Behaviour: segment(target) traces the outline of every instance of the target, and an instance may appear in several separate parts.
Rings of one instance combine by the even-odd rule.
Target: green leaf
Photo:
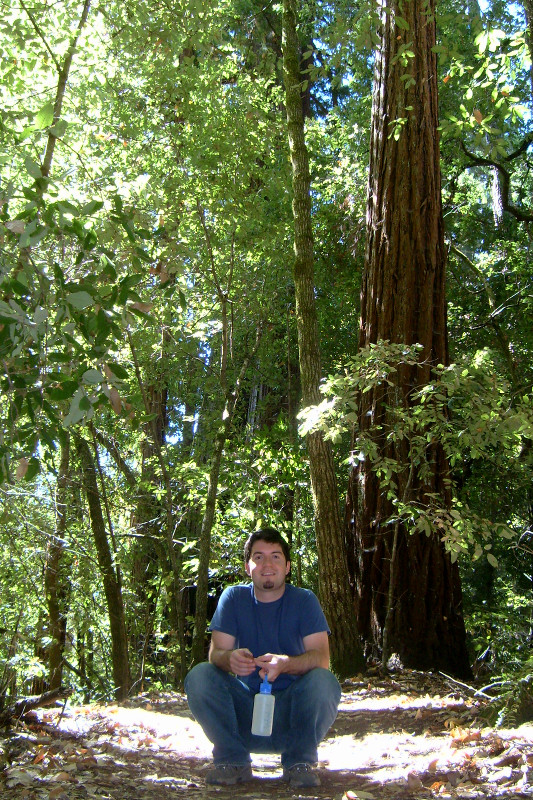
[[[28,156],[27,156],[24,161],[25,166],[26,170],[31,177],[35,179],[41,178],[42,174],[40,165]]]
[[[92,250],[96,245],[98,240],[95,232],[91,230],[86,234],[83,244],[83,248],[86,250]]]
[[[35,233],[29,237],[28,243],[30,247],[33,247],[41,241],[46,235],[49,231],[49,228],[46,226],[40,226]],[[20,244],[21,248],[24,245]]]
[[[78,207],[72,203],[66,200],[62,200],[58,202],[57,206],[61,211],[62,213],[76,216],[80,213]]]
[[[51,102],[47,102],[40,110],[36,115],[35,119],[36,121],[36,127],[38,130],[42,130],[52,125],[53,121],[53,105]]]
[[[29,125],[31,126],[26,127],[18,137],[18,141],[21,142],[28,138],[29,138],[34,134],[35,130],[34,125]]]
[[[477,44],[479,52],[482,53],[486,50],[488,43],[489,38],[488,33],[484,31],[476,37],[475,42]]]
[[[89,216],[93,214],[104,206],[104,202],[96,200],[92,200],[87,203],[81,208],[80,213],[83,216]]]
[[[409,30],[409,24],[404,18],[397,16],[395,20],[397,27],[403,30]]]
[[[40,461],[37,457],[33,457],[29,459],[28,467],[25,474],[24,479],[27,482],[31,482],[40,471]]]
[[[64,420],[64,426],[69,427],[78,422],[91,415],[86,413],[88,410],[92,410],[92,406],[90,409],[85,409],[81,407],[82,401],[85,400],[84,406],[88,402],[90,403],[83,389],[79,388],[78,390],[72,399],[68,413]]]
[[[107,365],[116,377],[123,380],[128,378],[128,374],[127,370],[122,367],[122,366],[118,364],[110,361]]]
[[[71,380],[64,383],[59,387],[53,387],[48,390],[48,395],[50,399],[56,401],[65,400],[71,398],[74,394],[78,386],[77,381]]]
[[[92,385],[96,385],[104,382],[105,378],[99,370],[95,369],[90,369],[85,371],[81,379],[86,383]]]
[[[85,291],[79,291],[77,292],[73,292],[68,295],[66,299],[68,303],[78,310],[81,310],[90,306],[94,305],[95,302],[93,297],[89,293]]]
[[[62,138],[67,130],[68,124],[65,120],[59,119],[56,124],[51,127],[49,132],[57,138]]]

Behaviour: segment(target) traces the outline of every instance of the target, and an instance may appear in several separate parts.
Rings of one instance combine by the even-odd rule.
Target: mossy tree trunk
[[[297,0],[283,0],[283,55],[288,134],[293,176],[294,274],[302,398],[304,406],[316,405],[321,399],[319,388],[321,373],[318,320],[315,299],[314,264],[309,163],[305,137],[300,68],[300,51],[297,33]],[[341,676],[353,674],[363,667],[363,658],[356,625],[344,543],[335,468],[331,447],[320,431],[307,435],[311,480],[315,512],[315,526],[319,567],[319,584],[321,601],[332,632],[331,641],[331,661],[333,669]]]

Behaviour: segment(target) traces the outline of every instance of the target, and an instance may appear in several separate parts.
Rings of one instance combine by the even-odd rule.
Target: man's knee
[[[208,662],[201,662],[192,668],[185,677],[184,686],[185,691],[188,696],[192,694],[201,693],[209,690],[209,688],[216,679],[216,667]]]
[[[322,699],[326,701],[338,703],[341,695],[341,687],[335,675],[329,670],[324,668],[319,667],[312,670],[304,675],[305,680],[302,681],[302,689],[311,696],[316,699]]]

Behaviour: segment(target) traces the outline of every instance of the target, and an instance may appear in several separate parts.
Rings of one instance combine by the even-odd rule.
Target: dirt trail
[[[321,787],[294,792],[282,781],[278,756],[253,756],[254,781],[236,787],[222,788],[205,787],[205,772],[210,764],[211,746],[189,712],[183,694],[140,695],[121,705],[70,707],[41,710],[1,740],[3,771],[0,777],[0,797],[4,800],[160,800],[245,798],[287,800],[297,797],[325,800],[404,800],[408,798],[513,799],[533,797],[533,725],[524,725],[515,730],[486,728],[481,712],[484,704],[472,691],[440,676],[404,671],[391,677],[360,677],[344,683],[338,718],[319,750]]]

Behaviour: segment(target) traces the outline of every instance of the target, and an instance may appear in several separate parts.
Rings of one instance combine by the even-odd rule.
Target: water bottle
[[[275,698],[271,691],[271,685],[265,676],[260,686],[260,692],[255,695],[251,730],[252,734],[262,736],[269,736],[272,732]]]

